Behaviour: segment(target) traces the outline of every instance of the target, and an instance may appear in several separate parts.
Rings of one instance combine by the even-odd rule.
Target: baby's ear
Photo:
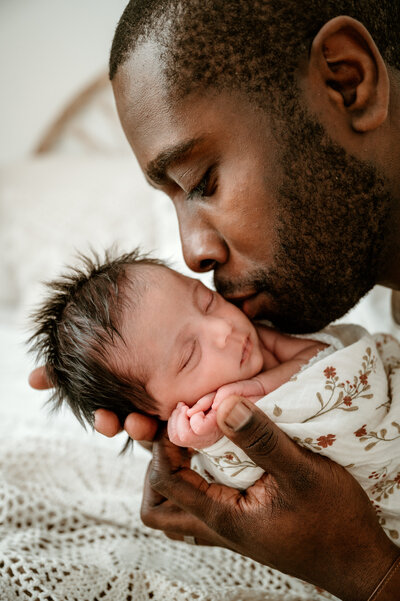
[[[386,65],[372,37],[362,23],[348,16],[338,16],[328,22],[323,26],[314,39],[311,47],[308,68],[307,84],[318,103],[327,103],[336,110],[337,116],[345,120],[354,131],[362,133],[376,129],[386,120],[388,114],[390,85]]]

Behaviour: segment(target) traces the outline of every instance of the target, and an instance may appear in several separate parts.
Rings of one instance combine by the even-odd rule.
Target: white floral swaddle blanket
[[[340,325],[327,328],[321,336],[309,335],[311,339],[333,337],[340,343],[331,345],[329,354],[324,352],[289,381],[256,403],[285,432],[300,445],[327,456],[345,467],[357,479],[368,495],[377,511],[382,526],[394,542],[400,546],[400,343],[390,335],[383,334],[371,335],[362,327],[349,325]],[[245,489],[257,480],[264,471],[253,463],[241,449],[224,437],[212,446],[202,450],[192,458],[192,467],[209,481],[215,481],[240,489]]]

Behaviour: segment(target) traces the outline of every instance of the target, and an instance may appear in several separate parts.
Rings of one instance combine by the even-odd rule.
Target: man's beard
[[[377,281],[381,265],[391,200],[383,181],[374,167],[351,156],[329,138],[322,127],[304,115],[297,103],[297,109],[284,131],[279,131],[283,177],[277,200],[278,214],[277,248],[271,267],[246,274],[240,281],[230,282],[219,281],[216,273],[215,281],[217,289],[224,294],[233,290],[256,290],[265,294],[267,310],[260,308],[254,317],[265,317],[281,330],[294,333],[303,333],[317,331],[346,313],[372,288]]]

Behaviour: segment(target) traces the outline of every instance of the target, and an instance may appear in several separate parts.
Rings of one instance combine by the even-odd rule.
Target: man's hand
[[[147,526],[165,531],[168,536],[176,539],[188,535],[195,536],[198,542],[227,547],[260,562],[317,585],[347,601],[365,601],[399,554],[399,550],[386,536],[380,526],[371,503],[361,487],[345,469],[324,457],[306,450],[293,442],[252,403],[240,397],[230,397],[221,403],[217,415],[219,427],[230,439],[244,450],[253,461],[265,470],[264,476],[244,492],[217,484],[209,484],[190,468],[189,456],[186,450],[173,446],[164,435],[153,446],[153,458],[146,480],[142,509],[142,519]]]
[[[51,384],[48,380],[45,366],[41,366],[33,370],[30,374],[28,381],[31,387],[38,390],[43,390],[51,388]]]
[[[137,413],[131,413],[126,419],[124,423],[124,428],[131,438],[138,441],[152,441],[156,434],[159,424],[156,419]],[[122,429],[120,422],[116,414],[110,411],[104,409],[100,409],[95,412],[94,428],[100,433],[108,437],[112,437],[119,433]],[[51,387],[51,383],[48,381],[45,367],[41,366],[32,371],[29,377],[29,384],[34,388],[38,390],[44,390]]]

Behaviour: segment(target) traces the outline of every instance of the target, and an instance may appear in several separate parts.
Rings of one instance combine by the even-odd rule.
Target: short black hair
[[[71,267],[59,278],[46,284],[51,293],[32,316],[35,330],[29,340],[30,350],[36,354],[38,360],[45,363],[48,380],[54,388],[49,403],[57,410],[65,401],[83,426],[86,422],[93,426],[95,411],[100,408],[108,409],[116,413],[122,425],[127,415],[133,411],[144,413],[156,409],[156,402],[145,390],[143,378],[116,368],[110,358],[110,350],[124,344],[121,326],[125,308],[132,308],[132,296],[139,300],[147,281],[139,267],[159,265],[166,267],[166,263],[135,250],[113,258],[115,251],[106,250],[102,259],[94,251],[91,256],[79,255],[80,263],[79,267]]]
[[[109,76],[113,79],[120,65],[126,61],[139,42],[154,38],[161,45],[164,68],[170,91],[182,98],[195,89],[238,89],[251,96],[264,106],[274,99],[273,90],[288,91],[293,95],[294,77],[299,55],[306,55],[316,34],[325,23],[335,16],[348,15],[362,22],[371,34],[388,64],[400,69],[400,4],[397,0],[269,0],[130,0],[117,26],[110,55]]]

